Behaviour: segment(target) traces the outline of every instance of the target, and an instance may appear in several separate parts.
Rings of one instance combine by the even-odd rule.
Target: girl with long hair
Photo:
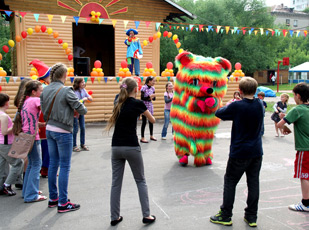
[[[21,132],[32,134],[36,134],[35,141],[32,149],[28,155],[28,164],[24,179],[22,195],[26,203],[31,202],[42,201],[47,199],[47,197],[40,195],[39,187],[40,179],[40,175],[39,177],[42,162],[41,157],[41,152],[40,139],[38,131],[39,121],[39,115],[41,110],[40,101],[40,96],[42,92],[43,88],[40,82],[31,80],[26,84],[24,92],[18,104],[18,111],[14,121],[13,130],[14,135],[17,135]],[[44,124],[40,124],[40,126],[44,126]]]
[[[168,82],[165,87],[166,88],[166,92],[164,94],[165,105],[164,110],[164,124],[161,135],[162,140],[166,140],[167,130],[169,125],[170,119],[170,110],[173,98],[173,84],[170,82]]]
[[[146,224],[153,223],[156,219],[154,215],[150,215],[148,193],[147,185],[144,174],[144,165],[136,131],[137,121],[138,117],[142,114],[152,123],[154,123],[155,119],[151,114],[142,101],[135,99],[138,91],[136,79],[127,76],[122,82],[118,99],[118,102],[115,107],[106,129],[109,130],[114,126],[114,131],[112,139],[112,154],[111,158],[112,166],[112,181],[110,202],[111,214],[111,225],[115,226],[124,219],[120,214],[120,197],[124,171],[126,160],[129,163],[138,189],[140,201],[142,208],[142,213],[143,217],[142,222]]]

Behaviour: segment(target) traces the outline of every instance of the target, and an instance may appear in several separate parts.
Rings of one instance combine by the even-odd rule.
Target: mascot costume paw
[[[198,56],[188,52],[183,52],[176,57],[176,66],[179,68],[174,85],[174,94],[170,114],[174,132],[174,143],[175,151],[181,165],[185,167],[188,163],[188,158],[190,154],[194,157],[194,162],[195,166],[201,166],[211,164],[213,156],[212,151],[212,145],[215,131],[220,121],[215,115],[216,110],[222,106],[222,99],[226,93],[227,87],[227,76],[231,69],[231,63],[227,60],[220,57],[214,58]]]

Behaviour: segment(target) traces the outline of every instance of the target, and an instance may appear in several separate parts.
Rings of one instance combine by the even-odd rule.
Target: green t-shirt
[[[309,151],[309,105],[307,104],[300,104],[302,105],[298,105],[288,112],[284,119],[288,124],[294,123],[294,129],[295,145],[295,149],[298,151]]]

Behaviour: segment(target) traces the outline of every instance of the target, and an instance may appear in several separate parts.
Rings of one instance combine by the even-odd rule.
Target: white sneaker
[[[165,137],[160,138],[163,140],[164,140],[168,139]]]
[[[295,211],[309,212],[309,207],[304,206],[302,203],[303,202],[299,202],[298,204],[289,205],[288,208]]]

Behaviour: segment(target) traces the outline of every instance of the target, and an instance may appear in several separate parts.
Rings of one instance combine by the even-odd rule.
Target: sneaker
[[[74,211],[80,209],[80,205],[79,204],[75,204],[68,201],[65,205],[64,205],[59,206],[58,204],[58,213],[63,213],[71,211]]]
[[[55,199],[57,200],[49,200],[48,204],[48,208],[51,208],[59,206],[58,205],[58,200],[60,199]]]
[[[309,206],[307,207],[302,204],[302,202],[300,202],[297,204],[289,205],[288,209],[289,208],[291,210],[296,211],[309,212]]]
[[[167,140],[167,138],[165,137],[160,138],[163,140]]]
[[[12,185],[8,186],[3,185],[3,190],[2,190],[4,194],[9,195],[7,196],[12,196],[16,195],[16,192],[12,190],[11,186]]]
[[[244,221],[251,227],[257,227],[257,223],[254,221],[250,221],[245,217],[244,216]]]
[[[217,224],[221,224],[225,226],[230,226],[232,225],[232,221],[231,217],[227,217],[222,215],[222,211],[220,209],[219,213],[214,216],[211,216],[210,218],[210,222]]]

